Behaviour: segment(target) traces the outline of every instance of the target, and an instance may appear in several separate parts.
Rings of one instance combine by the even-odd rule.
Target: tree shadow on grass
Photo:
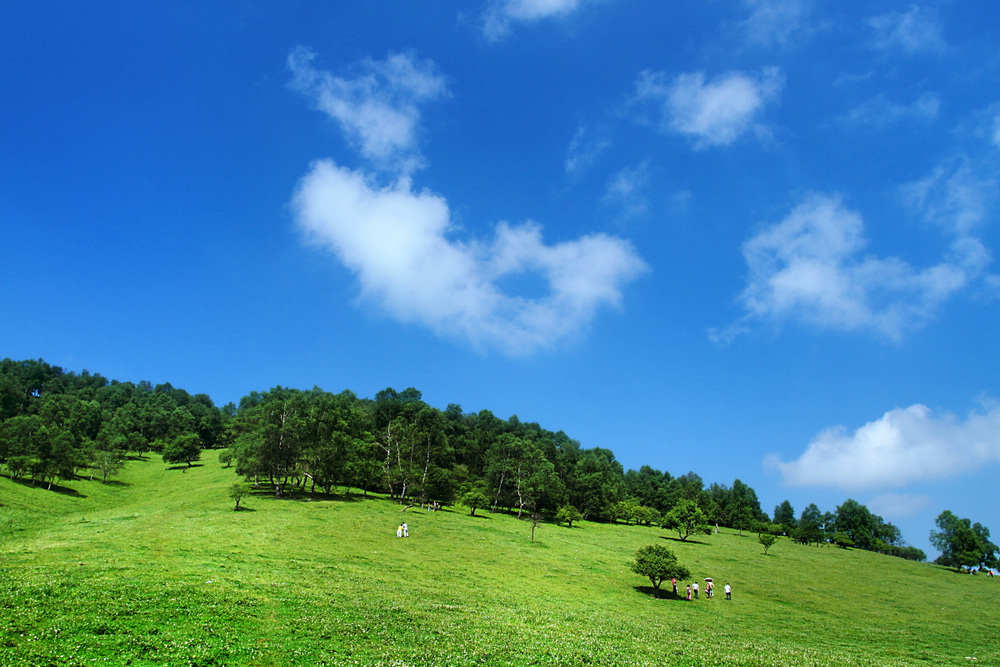
[[[122,487],[131,487],[131,484],[123,481],[117,480],[100,480],[102,484],[107,486]]]
[[[246,507],[241,506],[241,507],[234,508],[235,513],[236,512],[254,512],[258,510],[256,510],[252,508]]]
[[[675,594],[669,589],[670,583],[666,582],[664,585],[668,588],[661,587],[659,591],[658,596],[654,596],[655,589],[651,586],[637,585],[632,587],[634,590],[647,596],[651,597],[655,597],[660,600],[667,601],[686,601],[686,599],[679,594]]]
[[[41,482],[27,478],[20,478],[16,479],[12,478],[8,475],[4,475],[12,482],[28,488],[34,488],[59,494],[79,498],[86,498],[87,496],[72,488],[53,483],[50,489],[47,482]]]
[[[185,465],[176,465],[168,467],[168,470],[179,470],[177,469],[186,470],[201,467],[204,465],[200,463],[194,463],[190,465],[183,464]]]
[[[662,539],[679,543],[688,544],[706,545],[709,543],[689,538],[685,540],[681,540],[680,538],[666,535],[660,537]]]

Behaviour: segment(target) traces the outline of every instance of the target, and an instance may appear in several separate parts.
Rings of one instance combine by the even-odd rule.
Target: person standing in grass
[[[694,582],[692,585],[693,595],[694,599],[698,599],[699,595],[699,586],[697,582]]]
[[[692,598],[692,593],[691,586],[687,584],[686,591],[686,598],[689,602]]]
[[[397,538],[401,538],[403,535],[403,526],[401,523],[397,528]]]
[[[678,592],[678,589],[677,585],[676,578],[671,578],[672,584],[673,594],[676,596]]]
[[[726,600],[730,600],[732,599],[731,594],[731,588],[730,584],[726,583],[724,586],[725,598]]]
[[[409,536],[408,531],[408,524],[404,522],[401,526],[402,531],[402,535],[403,537],[407,537]]]

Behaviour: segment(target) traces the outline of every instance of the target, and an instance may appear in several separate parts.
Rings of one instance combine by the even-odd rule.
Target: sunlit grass
[[[128,464],[118,484],[74,480],[59,493],[0,480],[0,664],[9,665],[679,665],[910,665],[1000,662],[1000,643],[980,625],[1000,600],[996,580],[957,575],[941,568],[859,551],[799,546],[782,539],[765,557],[755,535],[739,536],[727,530],[683,544],[658,528],[582,523],[570,529],[545,523],[530,542],[530,524],[506,515],[471,516],[460,508],[433,513],[357,496],[276,501],[263,491],[242,501],[249,511],[234,512],[228,492],[236,476],[206,451],[203,464],[189,470],[169,469],[156,457]],[[714,600],[653,599],[648,581],[632,573],[627,564],[638,547],[651,543],[667,544],[700,580],[711,575],[718,585]],[[403,518],[410,524],[410,539],[395,538],[395,527]],[[735,599],[726,602],[721,585],[731,582]]]

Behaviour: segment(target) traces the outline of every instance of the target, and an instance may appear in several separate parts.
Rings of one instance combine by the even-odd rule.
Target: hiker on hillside
[[[699,585],[697,582],[693,582],[692,587],[693,595],[694,599],[698,599],[699,595]]]
[[[686,598],[689,602],[692,598],[692,593],[691,586],[687,584],[686,589]]]
[[[677,585],[676,578],[671,578],[672,584],[673,594],[676,596],[678,592],[678,589]]]
[[[725,599],[730,600],[732,599],[731,594],[731,587],[729,583],[724,584]]]
[[[402,534],[403,537],[409,537],[408,530],[408,524],[404,522],[401,526]]]
[[[403,535],[403,525],[401,524],[399,525],[398,525],[396,533],[397,537],[397,538],[401,538]]]

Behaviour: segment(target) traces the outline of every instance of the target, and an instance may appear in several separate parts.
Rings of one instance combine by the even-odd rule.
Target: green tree
[[[777,536],[767,532],[763,532],[758,535],[758,539],[760,543],[764,548],[764,554],[766,555],[769,549],[777,542],[778,538]]]
[[[234,483],[231,487],[229,493],[229,497],[235,501],[235,506],[234,511],[239,511],[241,500],[249,494],[249,490],[242,484],[238,483]]]
[[[949,510],[945,510],[936,519],[937,531],[932,530],[930,534],[930,543],[941,552],[941,556],[935,561],[939,564],[957,569],[983,566],[996,567],[998,547],[989,540],[989,530],[979,523],[973,524],[968,518],[959,518]]]
[[[662,527],[676,530],[681,540],[685,542],[690,535],[697,533],[710,534],[711,530],[704,514],[694,501],[682,498],[664,518]]]
[[[776,506],[774,512],[773,523],[783,526],[784,535],[791,535],[797,524],[793,507],[788,500],[784,500],[783,502]]]
[[[574,521],[582,520],[583,516],[581,512],[571,505],[563,505],[556,511],[556,517],[557,525],[565,522],[570,529]]]
[[[798,524],[792,534],[796,542],[803,544],[818,544],[824,539],[823,528],[823,516],[818,508],[815,504],[810,504],[803,511],[798,521]]]
[[[470,509],[470,516],[475,516],[476,509],[483,509],[489,506],[489,500],[485,493],[480,489],[476,488],[466,492],[460,497],[459,502],[466,507]]]
[[[186,463],[189,469],[193,462],[199,459],[201,454],[201,443],[197,434],[193,433],[186,433],[173,438],[164,445],[162,455],[164,462],[169,464]]]
[[[675,555],[667,547],[660,545],[647,545],[636,551],[634,561],[628,564],[634,573],[649,578],[654,588],[654,597],[659,597],[659,592],[662,582],[670,578],[685,579],[690,578],[690,572],[686,567],[679,563]]]

